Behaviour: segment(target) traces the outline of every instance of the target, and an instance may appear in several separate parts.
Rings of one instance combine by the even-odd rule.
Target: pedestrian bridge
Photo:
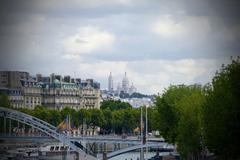
[[[79,156],[82,156],[88,160],[92,160],[101,159],[104,157],[97,157],[90,151],[80,143],[77,141],[81,141],[81,139],[70,137],[65,134],[57,132],[57,128],[54,126],[42,120],[24,113],[12,109],[0,107],[0,117],[3,117],[18,121],[22,123],[26,124],[41,131],[51,137],[63,143],[64,144],[69,146],[72,150],[77,152],[78,154],[79,152]],[[164,142],[161,142],[157,143],[149,143],[144,145],[142,144],[133,146],[115,151],[111,152],[107,154],[107,158],[111,158],[124,153],[132,151],[138,149],[148,147],[148,148],[153,147],[157,147],[163,149],[168,149],[173,150],[173,147],[168,145],[168,144]],[[98,139],[93,139],[96,140]]]
[[[95,160],[96,159],[91,152],[87,150],[84,146],[79,143],[75,141],[71,141],[71,140],[67,135],[57,132],[57,128],[54,126],[44,121],[37,118],[21,112],[7,108],[0,107],[0,117],[3,117],[18,121],[22,123],[26,124],[39,130],[43,132],[49,136],[53,137],[54,139],[58,140],[64,144],[69,146],[72,150],[78,152],[80,156],[81,155],[85,155],[87,159],[91,160]]]
[[[108,153],[106,157],[108,158],[106,159],[110,159],[111,158],[119,155],[122,154],[133,151],[138,149],[145,148],[152,148],[150,147],[158,148],[165,151],[172,151],[170,152],[174,151],[174,146],[172,145],[170,145],[166,143],[162,142],[163,143],[158,143],[152,144],[154,143],[147,144],[137,145],[122,149],[112,152]],[[99,159],[103,159],[103,157],[101,156],[99,157],[97,158]]]
[[[118,137],[111,138],[107,136],[92,136],[86,135],[84,136],[68,136],[71,140],[72,141],[77,141],[94,143],[98,143],[115,144],[120,143],[120,144],[139,145],[141,144],[141,140],[136,137],[131,137],[123,139],[124,138]],[[0,135],[0,139],[12,139],[21,140],[38,141],[50,141],[51,139],[52,138],[48,136],[30,135],[17,135],[11,134],[13,135]],[[148,143],[160,143],[164,142],[164,140],[158,139],[154,139],[148,138]]]

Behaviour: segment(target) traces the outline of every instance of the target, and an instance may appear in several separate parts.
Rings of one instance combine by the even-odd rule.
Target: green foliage
[[[134,117],[130,109],[126,109],[121,111],[123,112],[122,115],[122,132],[125,133],[130,133],[134,131],[132,130],[138,126],[134,125],[136,124],[134,120]]]
[[[200,157],[200,152],[204,149],[203,144],[202,127],[202,123],[201,119],[202,117],[201,113],[203,104],[205,100],[205,98],[204,94],[200,88],[198,90],[197,88],[193,90],[192,91],[191,95],[183,98],[181,100],[179,103],[180,111],[180,117],[178,123],[178,128],[176,141],[177,141],[178,150],[182,156],[183,158],[190,159],[190,157]]]
[[[83,128],[83,124],[86,123],[88,126],[90,122],[90,112],[88,110],[84,109],[81,109],[77,111],[76,112],[75,116],[77,117],[74,117],[78,119],[78,124],[76,124],[77,126],[82,125]]]
[[[110,109],[107,109],[103,110],[103,118],[104,120],[102,126],[103,134],[108,134],[112,132],[113,124],[113,117],[112,113]]]
[[[87,126],[87,128],[91,128],[95,130],[97,126],[101,127],[101,133],[106,134],[114,133],[119,134],[125,133],[130,134],[128,133],[133,133],[133,130],[140,125],[140,113],[139,109],[123,109],[115,110],[111,111],[110,109],[98,110],[100,109],[85,109],[75,110],[68,107],[67,107],[60,111],[58,110],[49,109],[45,107],[41,106],[39,106],[34,109],[33,110],[24,108],[18,109],[20,111],[30,115],[34,116],[47,122],[55,126],[56,126],[68,116],[66,115],[70,115],[72,127],[77,127],[81,126],[82,128],[85,123]]]
[[[123,111],[121,110],[117,111],[115,111],[112,113],[113,117],[113,121],[112,124],[113,122],[113,127],[114,133],[118,134],[122,134],[123,130],[122,131],[122,126],[123,122],[122,124],[123,120],[122,122],[123,118],[122,120],[123,116]]]
[[[48,116],[47,121],[51,124],[55,126],[59,125],[62,120],[60,112],[56,112],[55,110],[51,109],[49,109],[48,112]]]
[[[9,108],[11,107],[8,95],[4,93],[0,92],[0,107],[4,107]],[[4,126],[3,128],[4,124],[4,120],[3,117],[0,117],[0,132],[3,132],[4,130]]]
[[[231,61],[233,62],[228,65],[221,68],[220,72],[216,73],[215,77],[213,78],[212,85],[209,85],[207,91],[206,102],[203,109],[204,134],[205,136],[206,144],[209,150],[217,155],[219,159],[239,159],[240,157],[240,122],[240,64],[239,59]]]
[[[232,160],[240,158],[240,112],[240,63],[238,58],[237,60],[233,60],[231,64],[222,67],[220,71],[216,73],[215,77],[213,78],[212,83],[207,85],[203,88],[199,86],[171,86],[166,90],[164,92],[162,96],[156,98],[156,105],[158,112],[158,122],[161,133],[168,142],[177,144],[178,149],[183,159],[198,159],[206,148],[216,155],[218,159],[228,159]]]
[[[171,143],[175,143],[176,141],[177,132],[179,117],[180,119],[179,114],[180,109],[179,107],[179,103],[181,99],[190,95],[191,95],[191,89],[196,87],[189,87],[184,85],[180,85],[178,86],[171,86],[166,90],[164,92],[161,97],[157,97],[156,100],[156,105],[158,110],[159,116],[159,128],[161,132],[162,136],[164,136],[167,141]]]
[[[90,115],[91,119],[91,124],[95,130],[96,125],[97,126],[102,126],[103,124],[104,119],[102,118],[104,118],[103,115],[102,111],[98,109],[92,109],[90,110],[89,110],[91,114],[90,113],[91,117]]]
[[[107,101],[103,101],[100,108],[103,109],[110,109],[111,111],[115,110],[126,109],[131,109],[132,107],[129,103],[125,102],[110,100],[105,100]]]
[[[201,123],[201,108],[204,101],[204,95],[200,86],[196,85],[190,86],[180,85],[178,86],[171,86],[165,91],[161,97],[157,97],[156,102],[156,106],[158,110],[159,129],[162,135],[168,142],[177,144],[179,151],[182,157],[187,158],[190,156],[198,156],[202,149],[201,142],[202,144]]]
[[[154,130],[158,130],[158,122],[159,124],[158,119],[158,112],[156,107],[148,107],[147,111],[148,113],[148,130],[149,132]]]
[[[7,94],[3,93],[0,92],[0,107],[5,107],[9,108],[10,106],[10,102],[9,98]]]
[[[139,127],[140,123],[140,112],[138,110],[140,109],[124,109],[120,110],[115,110],[111,112],[113,118],[108,120],[111,121],[111,130],[110,127],[108,131],[111,131],[117,134],[128,133],[133,133],[133,130],[137,127]],[[103,114],[105,111],[107,110],[103,110]],[[109,112],[109,111],[110,110],[106,111]]]
[[[65,119],[69,114],[70,116],[71,120],[72,118],[72,116],[73,118],[76,111],[73,109],[69,107],[66,107],[60,111],[61,117],[61,119]]]

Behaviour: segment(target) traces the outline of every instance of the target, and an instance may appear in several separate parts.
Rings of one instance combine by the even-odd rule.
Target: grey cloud
[[[143,1],[134,1],[131,5],[115,4],[88,6],[84,6],[84,4],[65,2],[59,3],[55,1],[12,0],[5,0],[1,3],[0,10],[0,17],[1,21],[0,28],[0,68],[12,67],[13,68],[34,68],[39,71],[42,66],[47,71],[48,67],[57,70],[58,64],[68,65],[72,62],[61,59],[62,51],[61,41],[68,36],[74,35],[79,27],[84,26],[97,26],[115,35],[116,39],[113,50],[104,52],[95,52],[81,57],[78,61],[94,62],[103,60],[108,61],[131,61],[153,59],[177,59],[192,58],[196,59],[203,58],[212,58],[216,59],[223,57],[230,57],[230,55],[237,55],[240,49],[239,44],[240,34],[237,33],[240,14],[238,10],[240,1],[232,0],[227,1],[221,0],[185,0],[167,1],[163,0]],[[180,41],[169,40],[159,36],[155,35],[149,31],[149,27],[160,15],[172,15],[175,19],[177,23],[181,23],[187,16],[198,17],[205,17],[209,19],[211,31],[207,37],[207,39],[203,39],[199,42],[193,43],[194,39],[183,39]],[[36,20],[36,16],[42,16],[46,20],[40,25]],[[36,42],[36,47],[31,45]],[[198,39],[198,37],[192,37]]]

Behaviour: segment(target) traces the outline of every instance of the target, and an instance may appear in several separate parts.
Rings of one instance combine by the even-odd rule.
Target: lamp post
[[[147,145],[148,131],[148,118],[147,113],[148,115],[147,108],[148,107],[146,104],[145,108],[146,106],[145,119],[145,123],[146,131],[145,135],[146,133],[145,138],[145,142]],[[146,155],[147,157],[148,148],[147,146],[146,149]]]
[[[143,125],[142,121],[143,123],[143,119],[142,106],[141,109],[141,120],[140,124],[141,130],[141,145],[143,145]],[[144,156],[143,147],[141,147],[140,156],[140,160],[144,160]]]

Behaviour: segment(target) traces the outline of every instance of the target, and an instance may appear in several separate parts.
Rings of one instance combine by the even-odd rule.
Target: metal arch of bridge
[[[95,159],[97,158],[90,154],[86,154],[87,149],[80,144],[76,142],[72,142],[70,138],[67,135],[63,134],[60,133],[55,130],[57,130],[56,127],[44,121],[37,118],[21,112],[7,108],[0,107],[0,117],[4,117],[21,122],[37,129],[58,140],[64,144],[69,146],[72,150],[77,152],[81,155],[87,156],[86,157],[87,159],[92,160],[97,160]]]
[[[107,153],[107,159],[109,159],[113,157],[117,156],[124,153],[139,149],[143,148],[156,147],[163,149],[167,149],[173,151],[174,149],[174,147],[173,146],[163,142],[162,143],[158,143],[154,144],[153,143],[147,144],[136,145],[131,147],[126,148],[112,152],[111,151],[108,155]],[[98,156],[98,159],[102,159],[101,155],[99,158]]]

